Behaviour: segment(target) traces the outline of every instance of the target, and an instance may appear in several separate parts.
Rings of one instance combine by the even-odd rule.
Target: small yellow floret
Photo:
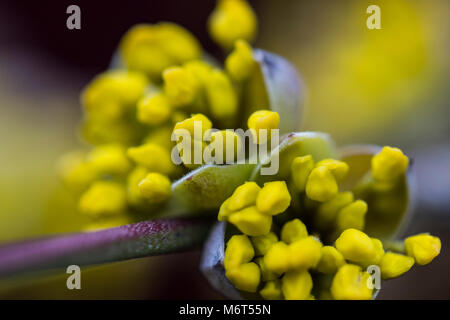
[[[75,151],[71,153],[64,155],[61,159],[58,165],[58,170],[62,180],[65,186],[76,192],[84,191],[96,178],[96,174],[87,162],[84,152]]]
[[[170,175],[175,170],[175,166],[172,161],[169,151],[165,148],[153,143],[147,143],[137,147],[132,147],[127,150],[128,156],[138,164],[146,167],[149,171],[161,173],[166,175]]]
[[[267,281],[263,289],[259,292],[262,297],[266,300],[281,300],[283,299],[281,287],[281,281],[279,280],[275,280],[273,281]]]
[[[255,142],[259,144],[263,144],[270,140],[271,136],[271,129],[277,129],[280,121],[280,117],[278,113],[273,111],[267,110],[258,110],[251,114],[249,118],[247,123],[248,127],[251,131]]]
[[[364,229],[365,221],[365,217],[368,207],[366,202],[362,200],[357,200],[352,203],[339,210],[337,217],[336,223],[338,231],[342,231],[346,229],[351,228],[362,230]]]
[[[420,265],[425,265],[429,263],[440,253],[441,247],[441,242],[439,238],[428,234],[417,234],[419,235],[412,236],[405,239],[405,247],[407,255],[413,257],[416,263]]]
[[[191,60],[200,58],[202,54],[202,49],[196,38],[187,30],[173,23],[162,22],[154,25],[146,24],[140,24],[130,29],[123,38],[120,44],[120,53],[128,69],[135,70],[139,70],[146,73],[152,78],[159,80],[163,70],[171,66],[180,64]]]
[[[243,149],[242,142],[240,136],[232,130],[219,130],[221,131],[216,131],[211,134],[211,142],[208,146],[208,148],[211,148],[211,154],[214,158],[214,163],[219,164],[228,163],[232,163],[236,160],[238,155]]]
[[[118,183],[105,181],[99,181],[92,184],[90,188],[82,195],[79,201],[79,208],[82,213],[95,216],[102,215],[115,215],[124,212],[126,208],[126,191],[125,187]]]
[[[293,220],[286,222],[283,226],[281,232],[281,240],[288,244],[307,237],[308,233],[305,224],[299,219],[293,219]]]
[[[285,181],[274,181],[263,184],[265,185],[258,194],[256,201],[256,206],[260,212],[269,215],[277,215],[285,211],[289,206],[291,201],[291,197],[290,195]]]
[[[145,167],[141,166],[136,166],[130,173],[127,178],[127,198],[129,203],[133,205],[138,205],[142,204],[145,199],[142,195],[139,189],[139,183],[148,175],[148,171]]]
[[[260,236],[252,237],[251,236],[251,241],[255,249],[256,255],[259,256],[264,256],[268,251],[272,245],[278,242],[278,238],[276,234],[273,232],[269,232],[268,234]]]
[[[257,31],[257,19],[250,5],[244,0],[219,0],[216,7],[210,16],[208,22],[208,26],[209,32],[214,41],[224,48],[228,50],[232,48],[236,40],[241,39],[248,41],[252,41],[255,36]]]
[[[253,262],[249,262],[251,263],[246,263],[234,268],[226,270],[226,276],[235,287],[240,290],[250,292],[256,292],[257,289],[260,282],[261,275],[260,270],[257,264]]]
[[[93,170],[98,174],[115,174],[122,175],[127,173],[131,168],[131,164],[127,157],[125,149],[123,146],[115,144],[109,144],[96,147],[89,153],[87,157],[87,161]]]
[[[226,277],[231,281],[236,288],[245,291],[252,292],[256,291],[260,281],[261,275],[260,269],[256,263],[250,262],[254,256],[254,249],[248,237],[244,235],[234,235],[228,242],[225,252],[224,265]]]
[[[219,221],[226,221],[228,217],[231,212],[228,208],[229,200],[229,198],[222,203],[222,204],[219,209],[218,218]]]
[[[181,137],[183,135],[177,134],[177,129],[182,129],[186,130],[190,134],[191,140],[195,140],[202,141],[204,134],[212,128],[212,123],[205,115],[201,114],[195,114],[181,122],[178,122],[174,127],[174,133],[177,137]]]
[[[262,281],[268,281],[277,279],[280,275],[271,271],[268,269],[267,268],[264,262],[264,258],[263,257],[259,257],[255,260],[259,267],[261,272],[261,277]]]
[[[224,267],[226,270],[235,268],[240,265],[251,261],[255,254],[254,249],[249,239],[246,235],[233,235],[227,243],[224,260]]]
[[[408,271],[414,264],[414,258],[400,254],[395,253],[391,252],[386,252],[383,256],[380,262],[381,275],[383,279],[388,279],[398,277]]]
[[[328,168],[324,166],[316,167],[311,171],[306,184],[306,194],[309,198],[313,200],[322,202],[330,200],[337,195],[338,191],[338,187],[337,182],[335,177]]]
[[[303,192],[306,186],[307,180],[311,172],[314,167],[314,161],[311,155],[307,155],[305,156],[300,156],[293,159],[291,166],[291,172],[292,178],[296,187],[298,191]]]
[[[166,96],[161,92],[154,92],[145,96],[138,101],[137,108],[137,119],[142,123],[154,126],[159,125],[165,122],[170,118],[171,114],[171,106]]]
[[[181,67],[170,67],[163,72],[164,87],[164,91],[167,97],[171,104],[175,107],[181,107],[189,105],[193,103],[196,98],[199,91],[199,83],[197,79],[190,71],[185,68]]]
[[[289,262],[290,256],[289,246],[285,242],[280,241],[272,245],[269,249],[264,257],[264,262],[268,270],[272,271],[272,272],[280,274],[288,270],[290,261]]]
[[[171,195],[171,183],[170,179],[166,176],[162,174],[154,172],[150,172],[139,184],[139,190],[142,195],[148,200],[152,203],[160,203],[166,201]]]
[[[367,272],[362,272],[362,269],[358,266],[350,264],[346,264],[340,267],[333,279],[331,287],[331,292],[335,300],[368,300],[372,299],[372,291],[367,284],[367,282],[370,276]]]
[[[394,181],[400,176],[405,173],[408,167],[409,163],[408,157],[404,155],[400,149],[385,146],[381,151],[372,158],[371,163],[372,175],[375,180],[384,181]]]
[[[380,255],[382,248],[381,242],[379,240],[371,238],[363,232],[352,228],[344,231],[339,237],[336,241],[336,247],[339,252],[343,255],[345,259],[358,263],[365,264],[377,264],[381,258],[382,254]]]
[[[323,246],[321,249],[321,258],[318,264],[315,269],[321,273],[328,274],[334,274],[341,266],[345,264],[345,260],[342,254],[335,248],[331,246]]]
[[[317,239],[313,236],[308,236],[308,237],[298,240],[289,245],[289,269],[294,270],[307,269],[315,267],[321,259],[321,254],[322,243]]]
[[[308,271],[301,270],[299,271],[290,271],[285,274],[282,279],[282,291],[284,296],[286,300],[304,300],[309,299],[312,288],[313,283],[312,278]]]
[[[85,110],[89,118],[98,122],[116,121],[122,117],[128,110],[132,110],[136,104],[138,100],[143,94],[148,82],[147,78],[142,73],[120,70],[114,70],[102,73],[93,79],[84,90],[81,96],[81,101]]]
[[[340,181],[341,180],[345,177],[348,172],[349,168],[348,164],[342,161],[337,160],[333,159],[326,159],[319,161],[316,165],[316,167],[324,166],[328,168],[333,175],[335,176],[336,180]]]
[[[255,205],[257,196],[261,189],[255,182],[247,182],[242,185],[236,188],[232,195],[229,199],[228,206],[228,210],[233,211],[237,211],[249,206]]]
[[[329,200],[320,204],[318,208],[314,218],[316,223],[318,227],[323,229],[331,227],[333,224],[339,211],[339,210],[352,203],[354,199],[353,192],[339,192],[336,196]]]
[[[255,206],[251,206],[243,209],[239,211],[231,213],[228,218],[228,221],[233,224],[242,232],[247,235],[254,236],[259,236],[267,234],[270,230],[272,223],[272,217],[268,215],[261,213]]]
[[[228,73],[233,80],[237,82],[241,82],[250,77],[253,71],[256,64],[253,58],[252,48],[245,40],[239,40],[235,43],[233,52],[229,55],[225,61],[225,68]]]
[[[215,119],[229,119],[235,116],[238,110],[238,97],[231,81],[224,71],[217,69],[213,69],[208,76],[208,81],[204,85],[207,99],[210,112]]]

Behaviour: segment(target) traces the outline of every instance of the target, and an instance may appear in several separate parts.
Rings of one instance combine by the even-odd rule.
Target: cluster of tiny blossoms
[[[362,299],[373,299],[374,278],[367,271],[370,266],[378,266],[383,279],[395,278],[407,272],[414,264],[423,265],[430,263],[440,252],[441,244],[439,238],[424,233],[406,238],[402,244],[397,246],[396,252],[385,250],[381,240],[364,233],[366,214],[369,208],[365,201],[354,198],[353,191],[339,191],[339,182],[344,179],[349,169],[348,163],[333,159],[326,159],[315,163],[311,155],[296,157],[292,162],[290,178],[286,181],[272,181],[260,186],[254,182],[247,182],[236,189],[230,198],[223,203],[218,214],[218,220],[230,223],[237,229],[227,242],[224,261],[226,276],[237,289],[247,292],[258,293],[264,299]],[[404,176],[409,164],[408,158],[397,148],[385,147],[371,159],[371,178],[374,188],[382,188],[384,193],[393,191]],[[302,209],[293,205],[294,199],[302,203]]]
[[[102,228],[129,222],[130,212],[148,212],[148,206],[163,203],[171,197],[171,182],[197,166],[180,149],[181,164],[175,164],[170,156],[176,141],[171,140],[174,129],[185,129],[193,133],[194,122],[200,122],[203,126],[203,133],[212,128],[234,128],[241,124],[243,85],[254,70],[256,64],[253,58],[250,43],[254,38],[257,30],[257,18],[248,3],[242,0],[220,0],[208,21],[208,27],[213,40],[229,52],[223,67],[204,53],[199,42],[189,31],[173,23],[143,24],[133,27],[122,38],[110,69],[95,77],[83,91],[81,98],[84,115],[80,130],[83,138],[93,146],[89,150],[75,151],[64,156],[60,166],[62,179],[66,186],[79,196],[79,210],[99,221]],[[249,125],[257,131],[261,119],[269,114],[269,121],[276,122],[271,126],[278,127],[279,115],[267,110],[252,117]],[[233,133],[223,130],[210,133],[209,137],[212,142],[218,138],[235,141],[237,137]],[[202,149],[207,146],[206,142],[192,140],[192,147]],[[257,106],[254,110],[267,108],[267,106]],[[236,150],[241,146],[236,141]]]

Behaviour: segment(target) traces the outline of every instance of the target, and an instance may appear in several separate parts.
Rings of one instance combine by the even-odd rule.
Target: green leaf
[[[252,173],[251,180],[263,184],[264,182],[278,180],[287,180],[289,177],[291,164],[294,158],[298,156],[311,155],[316,162],[326,158],[333,158],[337,156],[337,153],[335,145],[329,135],[321,132],[295,132],[283,136],[280,140],[280,144],[275,148],[273,150],[268,158],[262,160],[255,168]],[[278,152],[279,158],[279,170],[277,174],[273,175],[261,175],[261,168],[270,165],[274,160]]]
[[[279,113],[280,117],[280,132],[283,134],[300,130],[302,120],[304,95],[303,92],[303,86],[296,68],[288,61],[280,56],[261,49],[253,49],[253,56],[258,66],[244,87],[243,98],[244,111],[241,125],[245,127],[247,119],[252,112],[262,109],[270,109]]]
[[[234,189],[249,179],[250,175],[256,164],[232,164],[230,165],[205,165],[197,169],[190,172],[182,178],[172,184],[172,196],[167,204],[161,208],[157,216],[169,217],[194,216],[205,214],[209,214],[216,215],[218,209],[224,200],[231,195]]]

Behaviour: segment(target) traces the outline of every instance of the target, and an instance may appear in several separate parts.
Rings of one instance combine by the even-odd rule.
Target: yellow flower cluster
[[[233,152],[215,149],[211,156],[224,161],[234,159],[242,146],[236,134],[229,130],[211,131],[213,122],[218,129],[233,128],[242,122],[243,107],[242,97],[245,81],[253,74],[256,64],[250,44],[256,33],[257,25],[255,13],[245,0],[220,0],[208,21],[209,31],[214,41],[230,51],[221,68],[219,63],[205,55],[199,42],[189,31],[174,23],[140,24],[130,29],[121,39],[111,69],[98,75],[86,86],[81,95],[81,102],[84,113],[81,129],[82,136],[94,146],[91,150],[73,152],[63,157],[60,164],[60,174],[65,185],[79,196],[79,210],[95,218],[125,221],[116,217],[126,217],[125,213],[132,211],[146,212],[149,205],[160,205],[171,197],[171,182],[197,166],[193,164],[194,152],[179,152],[184,164],[176,165],[172,160],[171,153],[178,140],[171,139],[174,129],[185,129],[193,134],[194,122],[199,121],[203,124],[202,140],[204,132],[208,131],[211,145],[220,140],[236,142]],[[203,152],[208,146],[204,141],[192,141],[192,151],[199,149]],[[267,111],[273,117],[279,117],[272,112]],[[258,123],[258,128],[266,124]]]
[[[226,276],[237,289],[249,292],[258,292],[263,299],[343,299],[372,299],[374,292],[372,275],[367,271],[369,266],[379,266],[381,280],[395,278],[407,272],[415,264],[422,265],[430,263],[440,252],[441,244],[440,239],[425,233],[405,238],[403,252],[386,251],[381,240],[370,236],[364,232],[366,214],[370,209],[363,199],[355,199],[352,191],[339,191],[339,182],[343,181],[350,169],[347,163],[332,158],[315,162],[311,155],[294,158],[291,164],[291,175],[288,181],[275,181],[266,183],[262,188],[255,182],[247,182],[236,189],[230,198],[223,203],[218,215],[218,220],[230,222],[236,229],[226,245],[224,264]],[[408,159],[398,148],[384,147],[380,152],[372,157],[371,178],[375,185],[381,182],[393,186],[405,173],[408,167]],[[301,210],[291,204],[291,195],[304,204]],[[308,220],[308,227],[302,222]]]

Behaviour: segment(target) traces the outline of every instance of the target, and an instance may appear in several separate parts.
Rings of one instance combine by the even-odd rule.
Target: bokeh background
[[[441,255],[427,268],[418,267],[400,278],[384,283],[379,299],[450,299],[450,293],[450,202],[450,61],[448,52],[450,48],[450,2],[446,0],[365,0],[320,1],[286,0],[280,1],[256,0],[251,2],[259,18],[260,28],[256,46],[282,55],[294,63],[300,71],[306,86],[306,112],[303,126],[305,130],[319,130],[329,132],[340,145],[355,143],[370,143],[398,146],[414,159],[418,185],[416,214],[405,234],[428,231],[441,237],[443,247]],[[129,0],[125,3],[93,1],[23,1],[3,0],[0,4],[0,243],[31,237],[79,230],[87,221],[76,212],[75,202],[59,183],[54,168],[60,155],[80,145],[75,129],[81,116],[78,98],[80,90],[96,74],[106,69],[120,38],[128,28],[140,22],[174,21],[191,30],[200,40],[207,51],[221,59],[222,52],[209,39],[206,29],[206,20],[215,5],[213,0],[181,1]],[[219,298],[198,271],[200,254],[199,250],[186,253],[139,259],[83,269],[81,290],[68,291],[65,286],[66,274],[43,277],[27,277],[4,283],[0,281],[0,299],[28,298],[139,299],[206,299]],[[67,30],[66,25],[66,9],[72,3],[81,7],[81,30]],[[366,25],[366,9],[372,3],[381,7],[381,30],[367,30]]]

